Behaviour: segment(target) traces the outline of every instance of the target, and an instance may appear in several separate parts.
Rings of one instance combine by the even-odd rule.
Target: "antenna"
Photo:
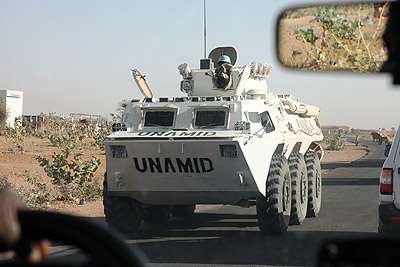
[[[204,20],[203,18],[204,22],[204,58],[206,58],[206,0],[204,0],[204,12],[203,10],[204,16]]]

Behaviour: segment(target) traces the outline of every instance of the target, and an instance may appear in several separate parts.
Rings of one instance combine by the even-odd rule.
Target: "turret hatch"
[[[137,69],[133,69],[132,71],[133,77],[142,94],[147,98],[153,98],[153,95],[145,79],[145,75],[144,77]]]
[[[226,55],[230,57],[231,63],[234,66],[237,60],[237,53],[234,47],[217,47],[210,52],[208,58],[211,58],[213,63],[214,63],[214,66],[217,66],[218,60],[221,56],[222,55]]]

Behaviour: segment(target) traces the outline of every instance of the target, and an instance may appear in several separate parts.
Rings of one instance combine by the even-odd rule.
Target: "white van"
[[[399,126],[392,144],[388,144],[385,149],[385,156],[387,156],[382,168],[380,179],[379,206],[379,222],[378,233],[387,233],[400,232],[400,126]]]

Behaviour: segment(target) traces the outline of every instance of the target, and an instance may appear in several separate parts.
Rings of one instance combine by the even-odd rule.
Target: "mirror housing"
[[[278,58],[282,65],[294,69],[359,72],[387,72],[393,74],[393,84],[400,84],[400,2],[396,1],[390,2],[374,1],[376,2],[352,3],[347,3],[297,7],[284,10],[278,18],[277,27],[277,44]]]
[[[285,66],[291,68],[311,70],[345,71],[354,72],[379,72],[387,58],[387,51],[383,41],[383,35],[388,19],[390,3],[386,2],[363,2],[365,3],[335,4],[301,7],[285,10],[279,18],[277,35],[279,60]]]

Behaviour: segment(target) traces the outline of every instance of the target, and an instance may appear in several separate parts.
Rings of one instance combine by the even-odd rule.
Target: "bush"
[[[13,128],[7,125],[5,126],[2,132],[2,135],[12,140],[14,144],[20,151],[24,151],[25,143],[25,137],[29,135],[28,134],[24,125],[23,127],[23,118],[22,116],[15,118],[15,119]]]
[[[89,130],[78,123],[80,122],[73,122],[68,118],[57,116],[53,114],[43,116],[45,122],[42,131],[44,132],[44,136],[49,140],[52,146],[57,147],[67,147],[73,149],[76,145],[78,141],[80,142],[89,135]]]
[[[0,107],[0,129],[3,129],[5,126],[6,121],[8,116],[7,111],[5,107]]]
[[[36,154],[35,158],[40,164],[41,167],[44,167],[44,170],[49,177],[53,178],[52,183],[58,185],[67,185],[73,183],[78,184],[81,186],[86,186],[90,182],[91,182],[94,174],[100,164],[100,160],[94,157],[93,156],[91,160],[85,161],[80,157],[84,154],[80,151],[73,155],[72,159],[70,158],[71,152],[69,148],[61,148],[61,153],[53,152],[52,157],[52,161],[46,158]]]
[[[95,145],[104,151],[104,146],[101,141],[111,132],[111,127],[104,118],[95,125],[93,123],[85,125],[78,121],[73,121],[69,118],[66,118],[52,114],[47,115],[42,115],[44,122],[40,130],[41,132],[41,136],[46,137],[54,147],[67,147],[71,149],[81,147],[89,148]]]
[[[93,136],[94,144],[100,148],[101,150],[105,150],[105,147],[103,141],[107,136],[108,134],[109,136],[110,131],[109,127],[105,126],[101,126],[99,130],[93,134]]]
[[[101,162],[96,156],[84,161],[83,150],[90,149],[95,145],[104,150],[103,139],[111,131],[107,121],[103,120],[101,124],[98,122],[95,127],[89,124],[85,125],[79,121],[72,121],[71,119],[53,114],[46,115],[41,113],[42,121],[35,128],[31,127],[28,122],[24,122],[22,117],[18,118],[13,127],[8,127],[0,128],[0,134],[10,140],[19,148],[23,151],[25,143],[25,137],[30,136],[44,138],[48,139],[54,150],[50,158],[42,155],[36,155],[35,158],[46,173],[51,179],[51,183],[46,184],[38,177],[33,177],[26,173],[27,181],[32,186],[22,186],[17,190],[29,207],[41,207],[54,200],[62,200],[73,201],[80,200],[81,204],[88,200],[97,198],[102,196],[102,189],[100,184],[93,179],[94,175],[98,168]],[[8,185],[6,177],[0,177],[0,188]]]
[[[326,143],[328,146],[327,150],[342,150],[346,149],[346,136],[343,134],[333,134],[335,135],[331,135],[326,138]]]
[[[7,188],[5,189],[13,188],[14,186],[14,184],[10,182],[9,181],[7,176],[0,176],[0,189]]]
[[[49,202],[51,202],[55,200],[54,194],[48,189],[45,183],[40,184],[31,182],[32,187],[26,186],[20,186],[17,191],[19,196],[26,205],[30,208],[43,208],[47,206]]]

